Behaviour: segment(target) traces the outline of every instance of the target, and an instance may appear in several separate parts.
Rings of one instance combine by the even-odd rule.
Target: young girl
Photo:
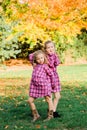
[[[54,105],[53,114],[54,118],[59,117],[60,117],[60,116],[57,111],[56,112],[57,107],[60,97],[60,91],[61,89],[59,77],[57,71],[57,67],[60,63],[59,59],[56,54],[55,51],[55,47],[53,42],[51,41],[46,41],[44,44],[45,49],[47,56],[47,58],[49,62],[49,66],[51,69],[53,71],[56,82],[56,87],[54,88],[53,86],[52,91],[53,95],[54,93],[53,107]]]
[[[53,118],[53,105],[51,95],[52,87],[51,89],[51,85],[52,83],[53,87],[55,87],[55,83],[53,71],[49,68],[47,64],[47,60],[45,55],[43,51],[40,50],[36,51],[33,55],[33,63],[35,63],[35,67],[34,65],[31,81],[30,86],[29,96],[29,100],[28,101],[31,108],[32,112],[34,119],[33,117],[33,122],[37,120],[40,116],[38,113],[38,112],[34,103],[34,100],[37,98],[44,97],[47,103],[48,103],[49,111],[47,120],[51,120],[49,119]],[[32,55],[30,55],[30,60],[32,60]]]

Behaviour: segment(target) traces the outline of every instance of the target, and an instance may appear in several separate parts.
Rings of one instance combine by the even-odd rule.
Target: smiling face
[[[47,44],[46,45],[46,52],[49,54],[54,54],[55,52],[55,48],[53,43],[51,42]]]
[[[44,54],[40,53],[42,54],[38,54],[36,58],[37,63],[39,64],[43,64],[45,61]]]

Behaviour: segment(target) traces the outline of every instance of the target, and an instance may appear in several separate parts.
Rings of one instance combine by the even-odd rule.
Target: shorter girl
[[[53,107],[54,105],[53,113],[54,119],[56,117],[60,117],[60,116],[57,111],[56,112],[57,107],[60,97],[60,93],[61,87],[59,77],[57,71],[57,67],[60,63],[60,61],[55,51],[55,46],[53,42],[51,41],[46,41],[44,44],[44,46],[47,57],[49,64],[50,69],[53,71],[54,75],[54,77],[56,82],[55,86],[56,84],[55,89],[53,86],[52,89],[52,93],[54,94]]]
[[[51,120],[49,119],[53,118],[53,105],[51,97],[51,90],[52,92],[51,83],[55,88],[55,80],[54,75],[52,71],[48,66],[47,64],[47,60],[45,55],[43,51],[40,50],[36,51],[33,55],[33,63],[37,64],[34,66],[31,80],[30,87],[29,95],[29,99],[28,101],[31,108],[32,112],[34,119],[33,117],[33,122],[37,120],[40,116],[37,111],[36,107],[34,103],[34,100],[37,98],[44,97],[47,103],[48,103],[49,111],[47,120]]]

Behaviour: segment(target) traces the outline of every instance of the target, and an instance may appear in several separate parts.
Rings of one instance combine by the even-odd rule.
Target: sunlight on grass
[[[61,81],[85,81],[87,78],[87,65],[74,65],[72,66],[59,66],[57,70],[58,70],[59,76]],[[15,71],[11,70],[8,71],[4,70],[6,71],[1,71],[0,74],[0,78],[30,78],[32,73],[32,68],[28,69],[30,70],[26,69],[28,70],[19,70]]]
[[[0,121],[1,125],[0,126],[0,130],[6,130],[4,129],[11,130],[38,130],[36,129],[43,130],[87,130],[87,65],[78,65],[76,66],[59,66],[58,69],[59,74],[61,81],[62,90],[61,93],[61,97],[57,110],[61,115],[61,118],[59,118],[53,119],[47,122],[43,122],[43,121],[47,116],[47,105],[43,98],[37,99],[36,99],[35,103],[39,112],[41,116],[40,120],[36,121],[35,123],[31,123],[32,118],[32,114],[29,106],[27,103],[28,98],[29,86],[32,70],[33,69],[27,70],[9,71],[5,71],[2,73],[0,73]]]
[[[67,82],[71,81],[69,82],[74,81],[86,81],[87,77],[87,65],[75,65],[71,66],[60,66],[58,67],[58,71],[60,78],[61,81],[69,81]]]
[[[19,70],[15,71],[11,70],[7,71],[2,71],[0,74],[0,78],[30,78],[31,77],[32,69],[28,69],[30,70]]]

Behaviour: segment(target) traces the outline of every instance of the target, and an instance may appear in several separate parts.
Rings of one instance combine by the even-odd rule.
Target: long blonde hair
[[[38,50],[34,52],[33,63],[38,64],[36,59],[38,55],[43,54],[44,56],[44,63],[47,64],[48,64],[48,61],[45,53],[41,50]]]

